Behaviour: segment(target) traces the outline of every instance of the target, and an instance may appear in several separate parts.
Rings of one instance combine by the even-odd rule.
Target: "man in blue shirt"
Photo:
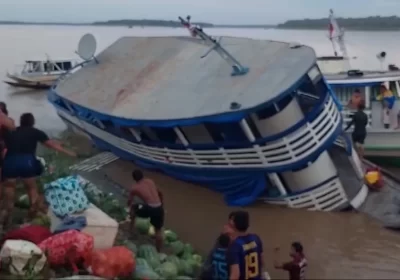
[[[263,279],[263,247],[262,242],[258,235],[248,233],[247,231],[249,227],[249,214],[245,211],[235,211],[233,214],[231,219],[236,238],[232,242],[227,253],[227,257],[229,268],[230,280],[259,280]]]

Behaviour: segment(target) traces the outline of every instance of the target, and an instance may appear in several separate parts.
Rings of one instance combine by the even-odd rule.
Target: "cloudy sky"
[[[222,24],[276,24],[289,19],[304,18],[318,18],[326,16],[329,8],[333,8],[338,16],[351,17],[358,17],[374,15],[386,16],[400,14],[400,0],[276,0],[0,0],[0,20],[48,21],[55,22],[88,22],[112,19],[163,19],[174,20],[179,15],[191,14],[194,20]]]

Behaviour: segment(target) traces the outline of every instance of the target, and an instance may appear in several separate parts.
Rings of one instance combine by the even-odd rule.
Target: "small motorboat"
[[[49,57],[45,60],[26,60],[21,71],[15,71],[13,74],[9,73],[6,75],[9,80],[5,80],[4,82],[9,85],[14,87],[18,87],[34,89],[49,89],[59,77],[67,72],[75,66],[77,62],[73,60],[51,60]]]

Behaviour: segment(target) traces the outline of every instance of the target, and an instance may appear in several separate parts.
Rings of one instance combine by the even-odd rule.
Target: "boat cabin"
[[[73,68],[76,64],[76,62],[72,60],[26,60],[22,70],[22,74],[30,76],[31,75],[56,75],[64,73],[68,71]]]
[[[343,108],[344,126],[350,121],[350,116],[357,108],[350,106],[352,97],[359,92],[365,104],[365,111],[369,118],[369,127],[370,131],[376,131],[385,130],[390,131],[400,125],[398,118],[400,107],[396,101],[400,98],[400,71],[393,71],[384,73],[376,72],[368,72],[357,78],[335,79],[330,75],[325,75],[327,81],[331,86],[344,109]],[[384,110],[386,103],[380,98],[382,87],[383,85],[393,96],[394,104],[392,109],[388,111]],[[388,117],[384,114],[388,112]]]

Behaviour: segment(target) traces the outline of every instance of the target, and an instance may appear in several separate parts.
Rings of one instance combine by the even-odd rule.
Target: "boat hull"
[[[19,88],[36,89],[48,89],[52,86],[51,85],[40,83],[36,83],[18,82],[5,81],[3,82],[13,87]]]

